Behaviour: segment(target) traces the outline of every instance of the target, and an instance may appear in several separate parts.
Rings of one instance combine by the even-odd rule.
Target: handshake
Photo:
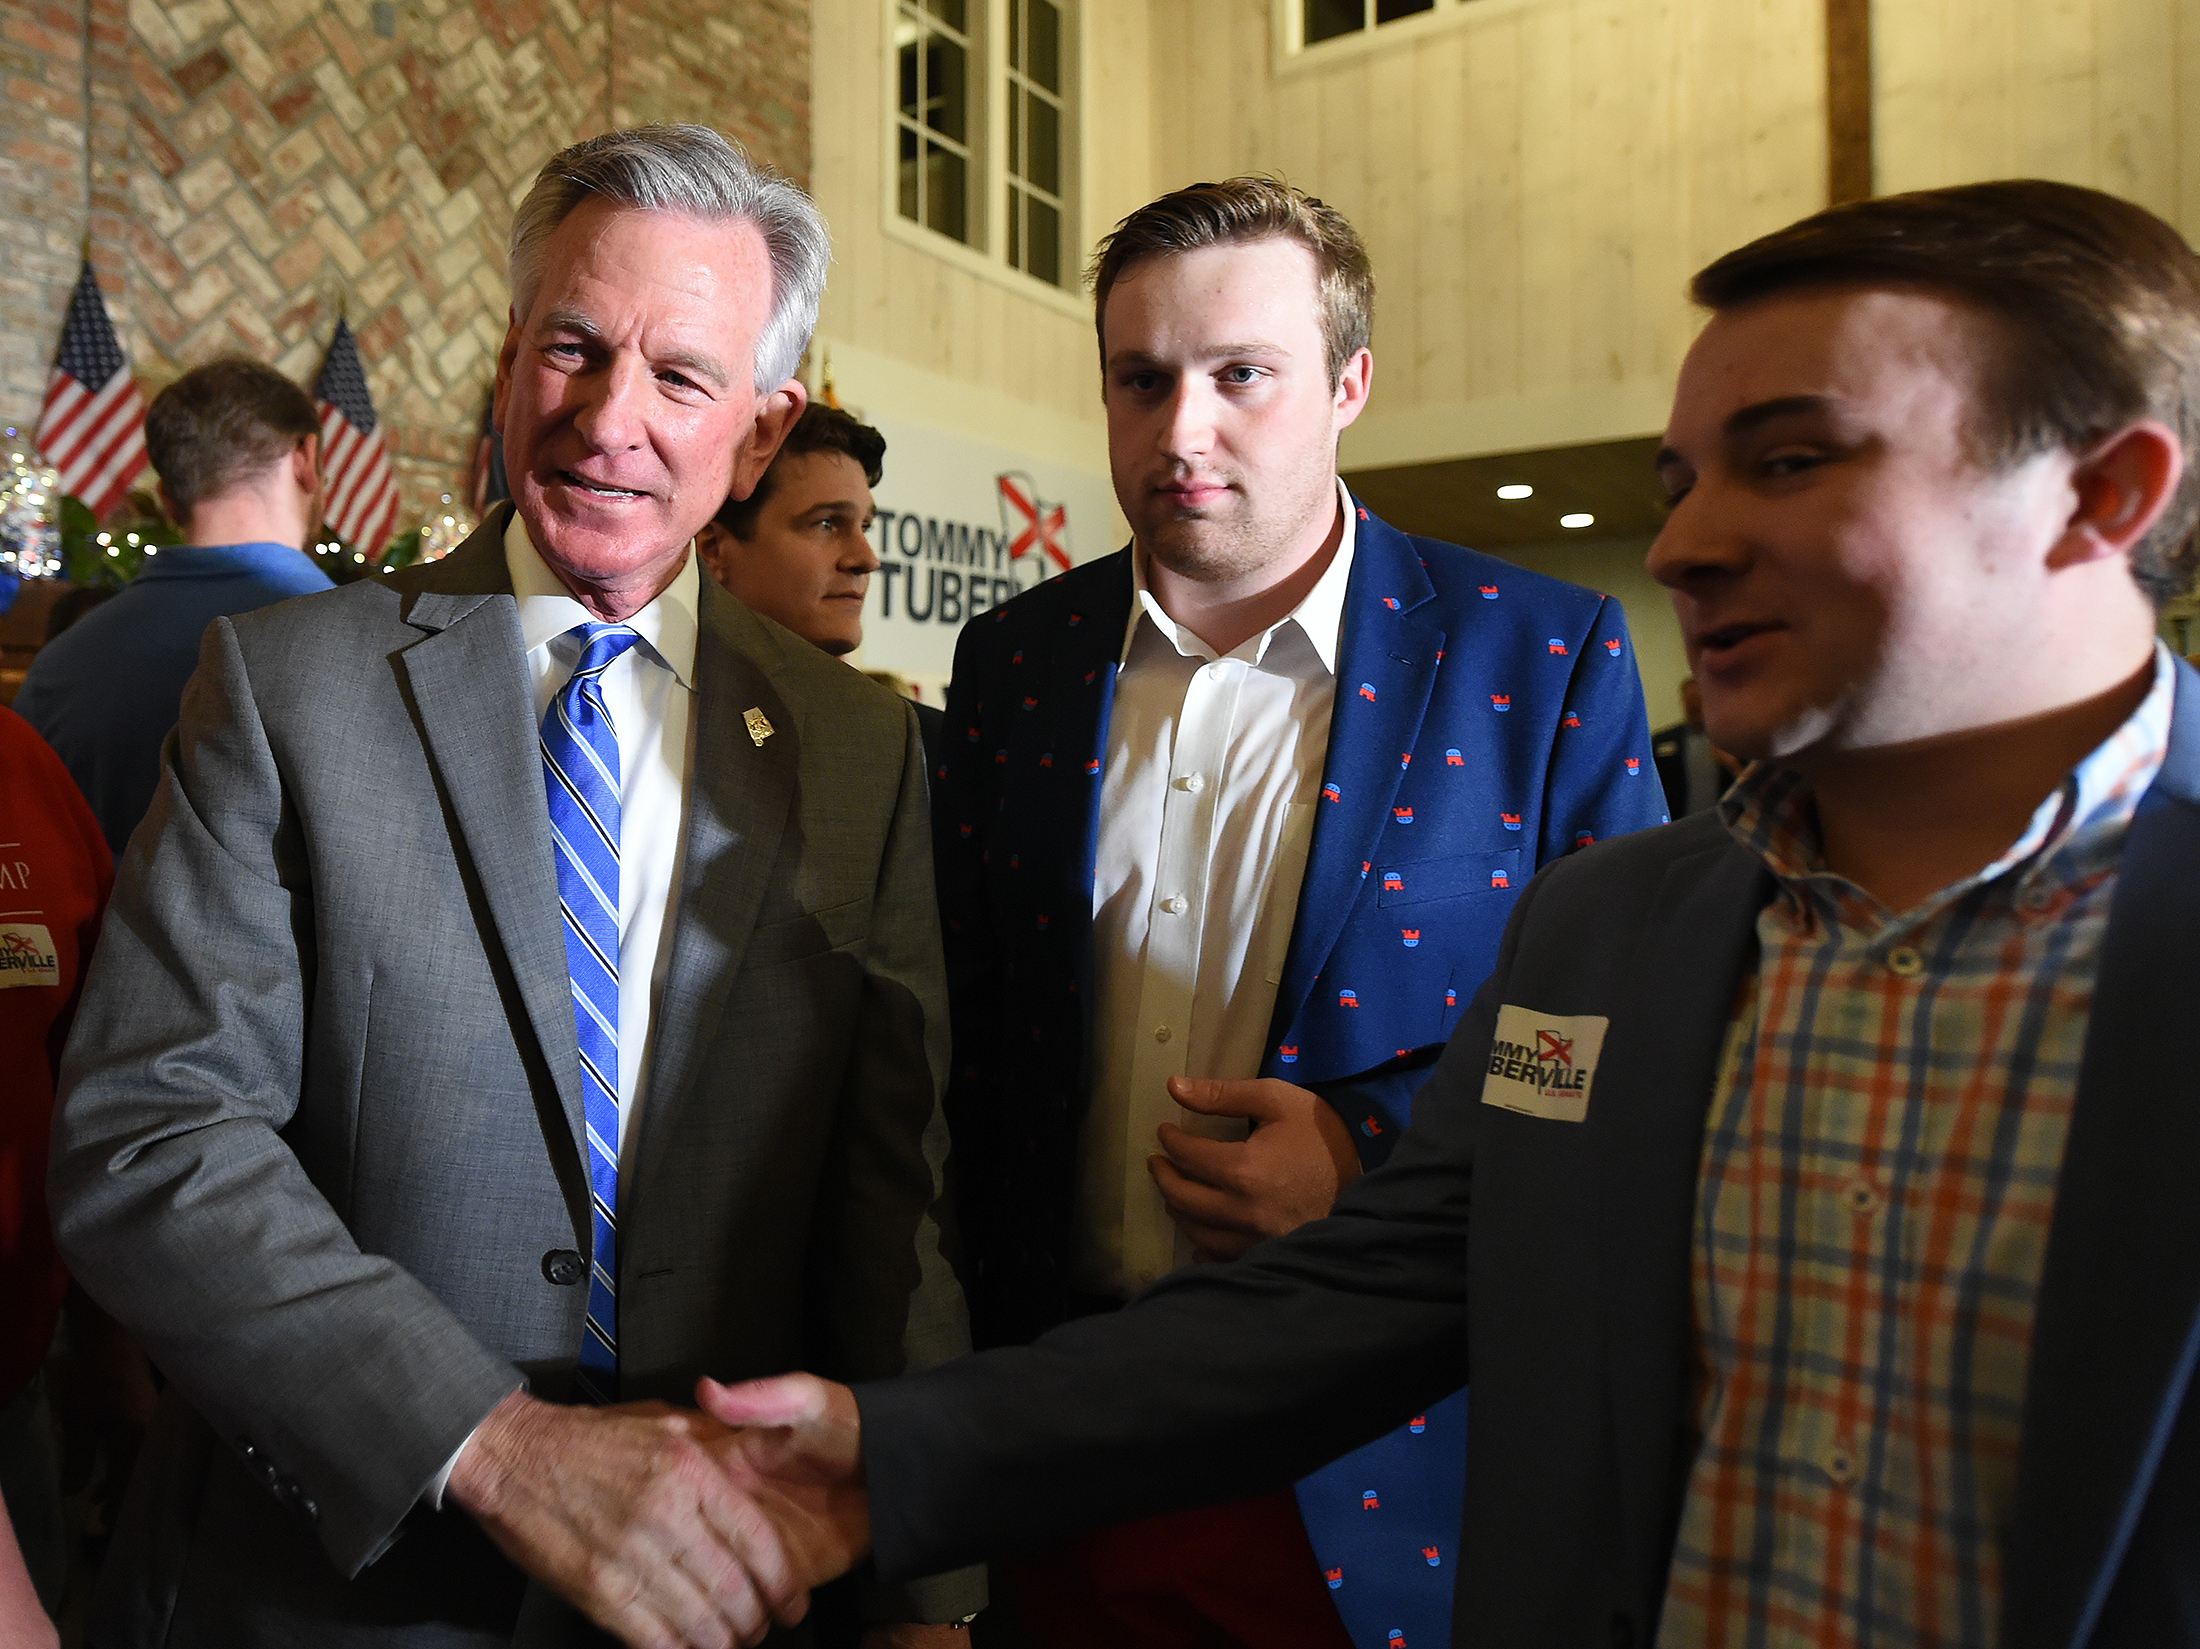
[[[698,1383],[699,1412],[651,1402],[592,1409],[554,1405],[515,1392],[488,1416],[458,1456],[446,1490],[518,1565],[635,1649],[721,1649],[758,1643],[774,1626],[797,1624],[807,1611],[810,1589],[848,1571],[869,1552],[870,1537],[858,1408],[849,1389],[803,1374],[726,1387],[706,1378]],[[905,1632],[891,1641],[923,1641]]]

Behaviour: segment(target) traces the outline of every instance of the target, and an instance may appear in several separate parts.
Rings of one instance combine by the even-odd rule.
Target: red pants
[[[1033,1649],[1351,1649],[1305,1534],[1294,1493],[1287,1490],[1266,1497],[1115,1526],[1039,1555],[997,1564],[994,1572]]]

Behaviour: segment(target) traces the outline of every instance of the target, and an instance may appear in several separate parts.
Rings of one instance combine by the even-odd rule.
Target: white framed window
[[[1077,0],[890,0],[894,147],[889,224],[905,235],[913,227],[935,251],[964,261],[932,236],[966,249],[991,273],[1067,296],[1077,285],[1081,250],[1076,205],[1079,98],[1075,48]]]
[[[1533,0],[1273,0],[1276,67],[1282,72],[1295,63],[1358,54],[1481,16],[1512,10]]]
[[[897,207],[901,216],[965,244],[971,243],[974,225],[970,199],[976,121],[970,79],[972,48],[968,0],[895,0]]]

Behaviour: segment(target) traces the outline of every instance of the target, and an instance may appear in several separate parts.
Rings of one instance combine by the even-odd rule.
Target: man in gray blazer
[[[137,1334],[171,1382],[109,1569],[94,1641],[119,1645],[475,1645],[588,1641],[586,1617],[631,1644],[718,1646],[766,1629],[771,1606],[742,1572],[758,1549],[731,1435],[684,1405],[699,1374],[761,1374],[811,1364],[857,1379],[942,1360],[967,1340],[935,1225],[945,1022],[917,728],[906,706],[700,579],[688,543],[724,497],[753,487],[805,400],[792,374],[813,323],[829,250],[815,207],[704,128],[616,132],[553,158],[516,216],[513,305],[495,396],[516,498],[446,560],[211,626],[149,821],[124,868],[65,1067],[51,1187],[64,1252],[86,1288]],[[982,1602],[969,1577],[844,1600],[884,1640],[921,1644]]]

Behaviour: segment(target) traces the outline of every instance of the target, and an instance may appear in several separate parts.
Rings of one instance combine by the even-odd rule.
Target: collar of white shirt
[[[1297,623],[1332,677],[1340,648],[1345,597],[1356,547],[1357,508],[1340,477],[1336,485],[1344,527],[1332,561],[1296,608],[1275,625],[1244,643],[1229,655],[1259,666],[1276,634],[1287,624]],[[1150,619],[1158,631],[1183,656],[1213,661],[1217,656],[1197,635],[1168,616],[1148,587],[1144,575],[1144,551],[1133,546],[1134,600],[1119,662],[1128,664],[1141,619]]]
[[[508,570],[519,613],[525,653],[585,623],[602,622],[580,604],[540,556],[522,518],[515,511],[503,539]],[[681,684],[692,692],[699,621],[699,579],[696,557],[691,550],[671,584],[626,621]]]

